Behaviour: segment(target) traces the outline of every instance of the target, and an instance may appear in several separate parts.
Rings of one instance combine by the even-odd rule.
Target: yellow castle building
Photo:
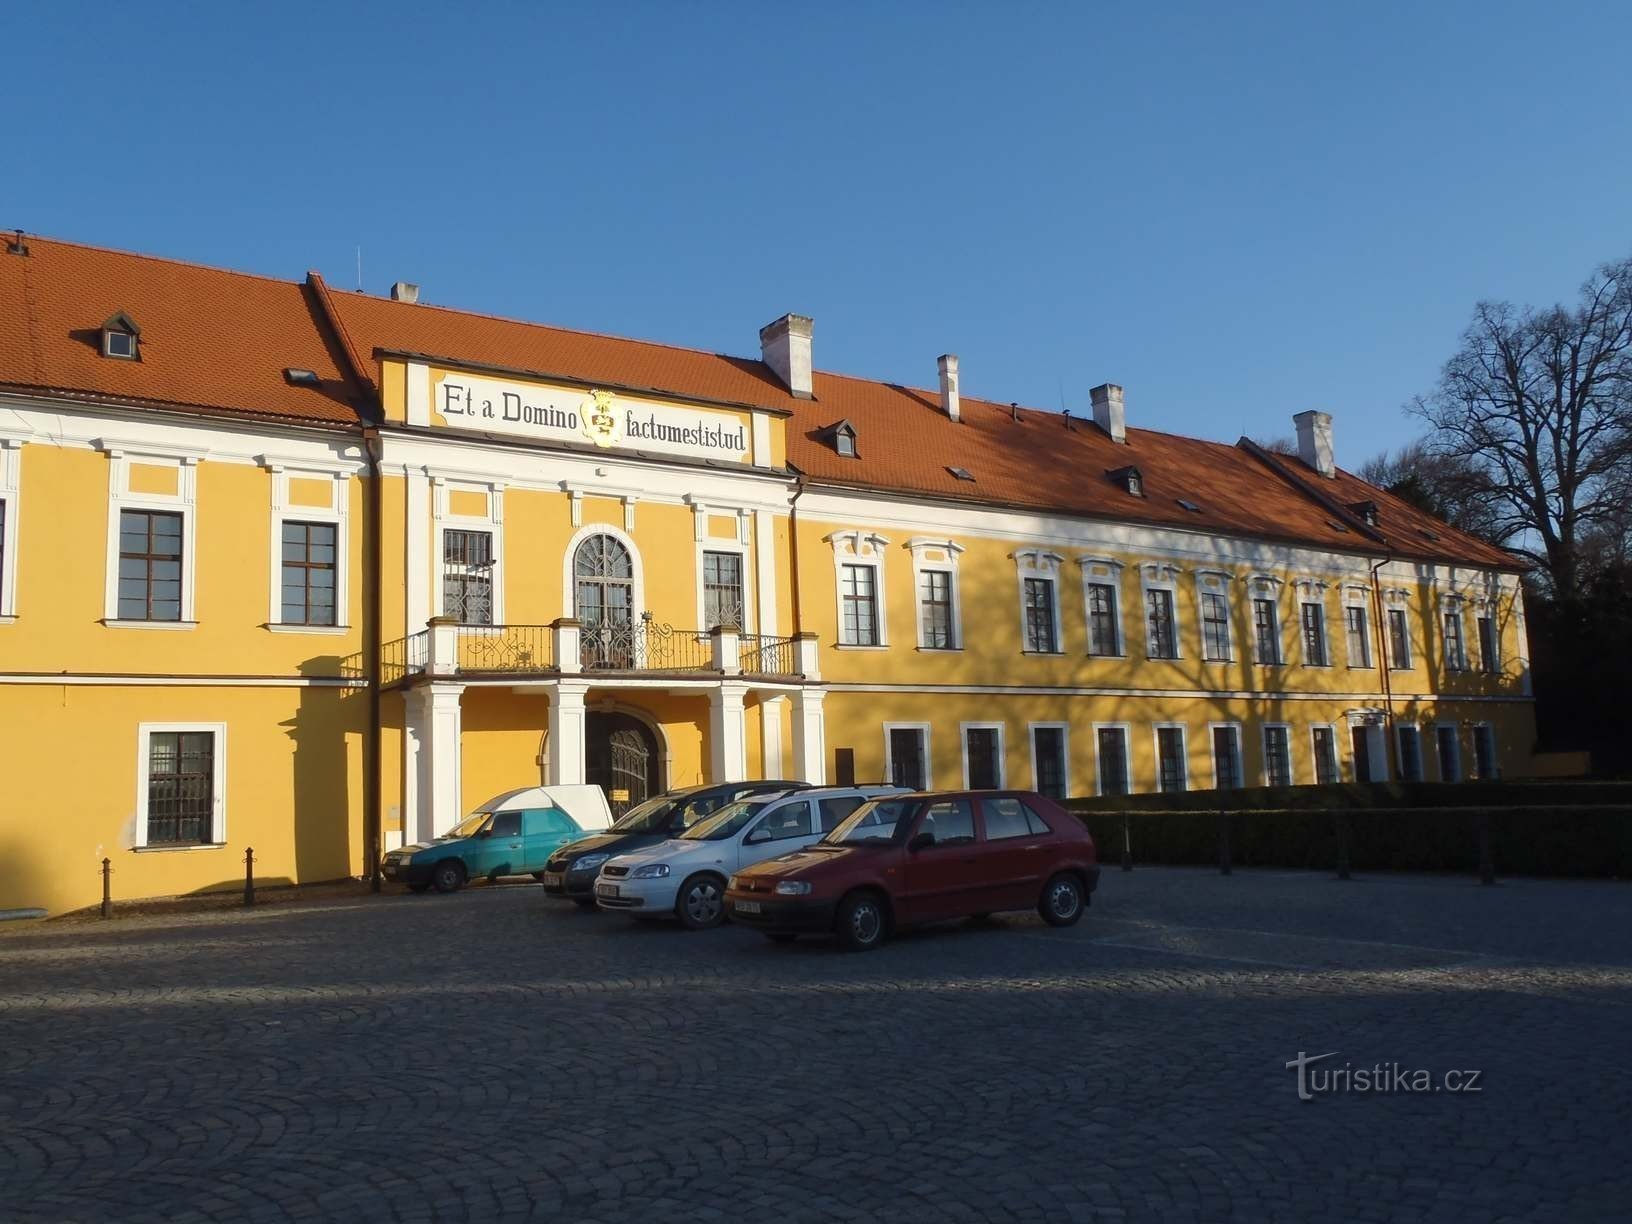
[[[1059,796],[1146,790],[1524,774],[1535,735],[1517,562],[1335,466],[1330,416],[1297,414],[1298,456],[1133,428],[1118,385],[1095,387],[1088,419],[962,396],[956,356],[939,357],[932,390],[818,372],[811,319],[789,314],[761,329],[758,357],[729,357],[424,305],[406,283],[384,298],[161,260],[17,234],[0,254],[0,906],[62,910],[95,903],[106,857],[120,898],[194,892],[240,882],[249,846],[261,880],[315,881],[369,873],[382,850],[440,832],[491,794],[541,782],[599,782],[618,810],[664,788],[745,777],[1035,789]]]

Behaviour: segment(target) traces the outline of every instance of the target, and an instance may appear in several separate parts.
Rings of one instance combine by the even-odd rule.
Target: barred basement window
[[[1313,728],[1312,733],[1316,782],[1320,785],[1334,784],[1340,781],[1334,736],[1331,727],[1322,726]]]
[[[1061,800],[1067,798],[1066,763],[1066,730],[1061,726],[1037,726],[1032,729],[1033,753],[1035,764],[1035,786],[1038,792],[1050,798]]]
[[[1264,733],[1266,781],[1269,786],[1287,786],[1291,784],[1291,770],[1289,736],[1288,728],[1283,725],[1265,726]]]
[[[1213,727],[1213,751],[1216,788],[1222,790],[1238,789],[1242,783],[1238,729],[1232,726]]]
[[[1416,727],[1401,726],[1398,730],[1400,766],[1402,779],[1409,782],[1419,782],[1424,780],[1420,730]]]
[[[118,617],[123,620],[181,621],[182,552],[183,521],[180,513],[136,510],[123,510],[120,516],[120,544],[117,609]]]
[[[1157,738],[1159,773],[1159,790],[1166,793],[1184,792],[1187,788],[1186,766],[1183,729],[1175,727],[1159,727],[1156,732]]]
[[[218,840],[214,824],[214,781],[215,735],[210,732],[154,732],[148,735],[146,845],[207,845]]]
[[[335,524],[285,521],[282,525],[281,588],[281,623],[295,625],[332,626],[336,624],[336,554],[337,529]]]
[[[1100,793],[1106,795],[1129,794],[1129,782],[1127,766],[1126,733],[1122,727],[1098,729],[1097,742]]]
[[[706,551],[703,556],[704,610],[704,629],[710,629],[719,625],[733,625],[740,629],[744,628],[744,601],[742,579],[742,556],[736,552]]]

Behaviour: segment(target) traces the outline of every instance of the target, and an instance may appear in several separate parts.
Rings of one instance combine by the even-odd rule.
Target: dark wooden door
[[[1372,776],[1370,761],[1370,742],[1369,729],[1363,725],[1351,728],[1356,781],[1367,782],[1371,780]]]

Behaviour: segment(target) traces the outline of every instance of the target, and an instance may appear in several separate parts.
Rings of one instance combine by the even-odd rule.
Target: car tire
[[[1059,928],[1072,926],[1081,918],[1084,908],[1084,895],[1081,881],[1072,873],[1062,872],[1050,878],[1044,888],[1038,904],[1038,911],[1043,920],[1051,926]]]
[[[582,909],[593,912],[598,910],[598,905],[593,897],[574,897],[572,899],[577,906]]]
[[[462,863],[456,859],[447,859],[438,863],[433,869],[431,882],[439,893],[446,894],[458,891],[466,883],[466,873]]]
[[[875,893],[861,892],[847,897],[839,907],[836,920],[836,933],[841,947],[847,951],[867,951],[878,947],[885,938],[888,921],[883,903]]]
[[[531,873],[530,873],[533,879],[542,884],[545,873],[542,871],[536,871]]]
[[[763,932],[766,938],[774,943],[783,944],[793,943],[797,938],[797,934],[790,932]]]
[[[675,913],[682,925],[689,930],[708,929],[720,925],[725,916],[724,897],[725,881],[717,875],[705,872],[692,876],[683,882],[678,892],[675,904]]]
[[[431,887],[430,882],[426,881],[407,884],[407,886],[412,893],[421,894],[425,892]]]

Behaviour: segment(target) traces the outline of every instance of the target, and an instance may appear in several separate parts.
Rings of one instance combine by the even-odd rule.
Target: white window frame
[[[1171,721],[1160,721],[1152,724],[1152,741],[1155,765],[1155,791],[1162,794],[1161,781],[1162,775],[1161,730],[1178,730],[1180,734],[1180,761],[1183,771],[1183,792],[1188,792],[1192,789],[1188,739],[1188,727],[1186,723]]]
[[[1037,548],[1015,550],[1011,557],[1016,565],[1017,593],[1021,650],[1023,654],[1049,656],[1064,654],[1064,642],[1060,611],[1060,572],[1065,558],[1060,554]],[[1052,650],[1035,650],[1028,645],[1026,630],[1026,605],[1025,584],[1028,579],[1045,581],[1049,584],[1050,604],[1054,641]]]
[[[889,544],[888,538],[875,533],[859,530],[844,530],[829,534],[823,539],[833,548],[835,610],[836,648],[844,650],[883,650],[889,647],[889,619],[887,613],[885,551]],[[877,643],[854,643],[844,641],[843,571],[844,565],[865,565],[874,569],[874,601],[878,635]]]
[[[884,773],[882,781],[886,784],[893,784],[893,763],[892,732],[899,730],[916,731],[919,735],[924,766],[925,789],[932,789],[934,785],[934,774],[930,751],[932,724],[928,722],[886,722],[882,724],[884,752]]]
[[[111,449],[106,452],[109,458],[109,504],[103,624],[110,627],[189,631],[197,626],[195,601],[197,550],[197,468],[201,458],[192,453],[142,451]],[[174,513],[182,518],[182,546],[180,619],[174,622],[119,618],[118,582],[121,514],[125,510]],[[176,468],[177,491],[175,495],[131,492],[130,481],[132,465]]]
[[[1123,563],[1112,558],[1095,556],[1084,556],[1077,559],[1080,570],[1084,615],[1088,636],[1085,648],[1090,658],[1125,658],[1127,653],[1123,622],[1125,611],[1122,584]],[[1112,618],[1116,652],[1110,655],[1092,653],[1092,625],[1090,589],[1094,584],[1111,587],[1114,605]]]
[[[1342,607],[1346,666],[1351,669],[1370,670],[1376,665],[1373,656],[1375,628],[1372,622],[1370,591],[1366,588],[1346,584],[1342,589],[1340,602]],[[1363,658],[1357,662],[1349,652],[1348,616],[1350,608],[1360,608],[1362,619]]]
[[[1410,592],[1395,588],[1383,591],[1384,615],[1383,637],[1388,655],[1387,663],[1390,670],[1405,672],[1414,671],[1414,650],[1412,642],[1411,608],[1409,602]],[[1404,638],[1405,654],[1403,660],[1395,657],[1395,653],[1390,619],[1396,611],[1401,615],[1405,630]]]
[[[138,725],[136,777],[137,786],[134,849],[148,853],[196,851],[222,849],[227,842],[225,769],[227,724],[223,722],[143,722]],[[201,733],[213,734],[212,787],[212,824],[213,840],[208,844],[192,846],[147,845],[148,822],[150,739],[154,733]]]
[[[1205,663],[1229,663],[1235,661],[1234,631],[1233,618],[1234,610],[1230,596],[1231,584],[1235,576],[1228,570],[1209,569],[1195,571],[1198,626],[1201,636],[1201,660]],[[1225,656],[1219,660],[1207,656],[1206,623],[1204,612],[1204,595],[1216,595],[1223,601],[1225,612]]]
[[[491,535],[493,563],[490,573],[492,588],[492,625],[466,627],[473,632],[505,625],[503,483],[459,481],[433,475],[432,482],[433,547],[432,552],[433,574],[431,584],[433,616],[444,616],[446,567],[444,537],[447,530],[484,531]],[[452,495],[456,491],[486,494],[488,510],[485,516],[458,515],[451,511]],[[577,547],[575,542],[569,547],[565,569],[569,579],[565,588],[570,607],[573,586],[570,581],[572,552]]]
[[[273,464],[268,467],[272,486],[269,562],[269,601],[268,618],[264,627],[273,632],[331,635],[349,633],[350,600],[349,475],[343,471],[310,469]],[[336,625],[330,626],[282,622],[282,532],[285,522],[311,522],[332,525],[336,530],[335,586]],[[331,485],[329,505],[321,507],[291,504],[290,499],[291,480],[328,480]]]
[[[997,731],[997,784],[995,788],[1000,790],[1006,788],[1006,724],[1001,721],[964,721],[959,724],[960,753],[963,789],[970,789],[969,772],[969,757],[967,735],[970,730],[983,729],[991,729]]]
[[[937,652],[962,651],[966,645],[963,631],[959,567],[959,557],[965,550],[963,546],[951,540],[918,536],[905,542],[912,556],[915,630],[918,649]],[[922,610],[922,576],[927,570],[948,574],[951,626],[953,645],[948,647],[928,646],[925,640]]]
[[[1214,790],[1219,790],[1221,785],[1215,739],[1216,731],[1220,729],[1232,730],[1234,734],[1236,775],[1236,789],[1246,788],[1247,782],[1244,765],[1244,747],[1242,733],[1242,724],[1238,721],[1212,721],[1207,724],[1208,750]]]
[[[1027,722],[1027,739],[1033,789],[1040,791],[1040,782],[1035,733],[1037,729],[1058,729],[1061,733],[1062,773],[1066,797],[1072,794],[1072,781],[1070,739],[1070,724],[1065,721],[1044,720]]]
[[[1501,776],[1499,753],[1499,747],[1493,724],[1488,721],[1481,721],[1470,724],[1470,735],[1473,751],[1474,780],[1491,781],[1499,780]],[[1481,733],[1489,736],[1490,744],[1490,759],[1492,774],[1487,778],[1478,775],[1478,746]]]
[[[5,506],[3,536],[0,540],[0,625],[14,622],[18,614],[17,560],[21,495],[21,459],[22,441],[16,438],[0,436],[0,500]]]
[[[1099,743],[1101,730],[1115,730],[1121,732],[1127,794],[1136,793],[1132,751],[1131,722],[1096,722],[1091,725],[1093,741],[1095,796],[1103,795],[1103,763],[1100,757]]]
[[[1174,662],[1185,658],[1178,586],[1183,570],[1169,563],[1148,563],[1140,566],[1140,610],[1142,635],[1147,661]],[[1168,593],[1173,624],[1173,638],[1174,654],[1170,656],[1155,656],[1150,653],[1150,631],[1148,593],[1153,590],[1162,590]]]
[[[1263,572],[1255,572],[1244,579],[1248,590],[1247,619],[1254,664],[1258,666],[1286,666],[1286,655],[1284,637],[1284,623],[1281,617],[1281,594],[1286,582],[1278,576]],[[1275,620],[1274,628],[1275,634],[1276,658],[1270,661],[1259,657],[1256,614],[1256,603],[1260,599],[1271,605]]]
[[[1438,777],[1441,782],[1454,782],[1459,783],[1466,780],[1467,775],[1462,766],[1462,746],[1460,740],[1460,726],[1454,722],[1439,721],[1433,724],[1436,761],[1438,768]],[[1452,731],[1452,741],[1454,748],[1454,778],[1447,776],[1446,764],[1441,749],[1441,739],[1440,732],[1443,728]]]
[[[1302,579],[1295,583],[1297,616],[1296,621],[1301,664],[1306,667],[1321,667],[1328,668],[1332,667],[1331,627],[1326,595],[1328,584],[1318,580]],[[1323,662],[1317,663],[1310,660],[1304,621],[1304,608],[1308,605],[1315,605],[1321,609],[1321,630]]]
[[[1446,674],[1467,674],[1471,669],[1471,657],[1469,649],[1464,598],[1459,595],[1449,595],[1442,602],[1440,613],[1440,632],[1443,643],[1442,656]],[[1457,638],[1460,656],[1459,664],[1453,667],[1449,651],[1450,639],[1444,628],[1446,621],[1452,617],[1456,620],[1458,628]]]
[[[695,549],[696,626],[706,632],[710,627],[706,622],[705,553],[728,553],[738,556],[742,598],[742,624],[737,627],[742,634],[756,633],[757,618],[753,597],[754,583],[750,581],[750,547],[739,529],[739,536],[733,539],[709,537],[698,542]],[[739,525],[745,529],[746,517],[738,517]]]
[[[1345,780],[1343,756],[1340,746],[1341,742],[1338,735],[1338,725],[1330,722],[1316,721],[1309,724],[1309,740],[1311,752],[1311,782],[1319,785],[1319,759],[1314,734],[1321,729],[1329,730],[1331,736],[1333,759],[1334,783],[1341,783]],[[1351,761],[1351,773],[1355,767]]]
[[[1396,756],[1399,766],[1400,780],[1408,782],[1426,782],[1426,763],[1423,743],[1422,728],[1417,724],[1411,723],[1395,722],[1395,744]],[[1404,738],[1407,731],[1415,735],[1417,750],[1415,777],[1408,776],[1405,769],[1406,757],[1403,751]]]
[[[1264,786],[1269,787],[1277,785],[1270,777],[1268,744],[1270,730],[1276,728],[1283,729],[1286,733],[1288,780],[1286,785],[1298,785],[1294,747],[1295,741],[1291,733],[1293,728],[1291,724],[1280,722],[1267,722],[1261,725],[1261,771]]]

